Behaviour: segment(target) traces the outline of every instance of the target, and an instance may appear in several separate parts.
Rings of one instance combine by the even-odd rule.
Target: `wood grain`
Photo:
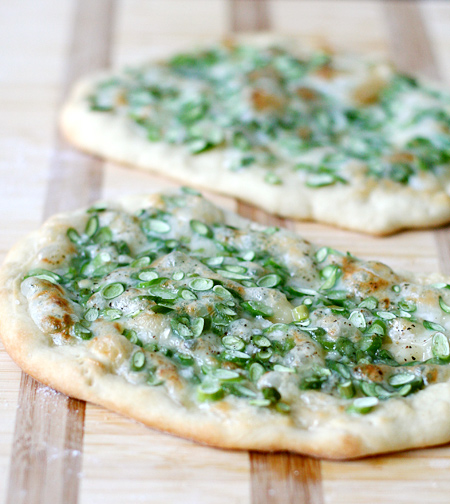
[[[402,71],[422,76],[438,82],[441,76],[428,33],[422,16],[420,2],[402,2],[397,0],[385,3],[385,8],[391,54],[393,61]],[[437,244],[440,269],[442,273],[450,275],[450,229],[446,226],[435,230],[434,235]]]
[[[320,461],[310,458],[288,453],[277,454],[254,452],[249,452],[251,468],[251,496],[253,504],[321,504],[323,500],[322,494]],[[233,32],[254,31],[265,31],[270,29],[269,3],[265,0],[231,0],[231,28]],[[267,225],[289,227],[289,221],[269,214],[248,204],[239,201],[237,205],[237,211],[240,215]]]
[[[81,462],[85,408],[85,402],[70,398],[43,385],[22,372],[17,412],[7,502],[11,504],[38,504],[42,503],[75,504],[78,500],[78,487],[81,469]],[[65,98],[70,86],[83,74],[109,65],[114,10],[115,4],[113,0],[79,0],[76,5],[61,101]],[[44,219],[57,212],[69,210],[88,204],[99,197],[101,185],[101,162],[72,149],[57,132],[50,170],[50,178],[44,208]]]
[[[253,504],[322,504],[323,500],[320,465],[317,460],[309,457],[297,456],[287,453],[269,454],[257,452],[251,452],[251,487]]]

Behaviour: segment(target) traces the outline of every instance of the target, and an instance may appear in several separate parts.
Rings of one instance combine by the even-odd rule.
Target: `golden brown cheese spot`
[[[433,383],[437,381],[438,379],[439,374],[437,370],[436,368],[427,370],[426,375],[426,379],[428,383]]]
[[[259,89],[255,89],[252,93],[251,98],[253,105],[257,111],[266,111],[270,110],[275,111],[279,110],[284,106],[284,101],[280,98],[263,90]]]
[[[314,73],[316,75],[321,78],[325,80],[330,80],[334,78],[338,73],[338,71],[331,66],[329,65],[323,65],[323,66],[317,69]]]
[[[398,282],[398,277],[394,274],[390,268],[381,263],[373,261],[368,261],[363,265],[349,258],[345,257],[342,264],[343,268],[343,277],[345,281],[354,286],[355,290],[364,295],[368,295],[373,294],[381,290],[385,289],[392,284]]]
[[[360,365],[355,368],[355,373],[370,380],[374,382],[380,383],[383,381],[384,375],[383,371],[380,367],[373,364],[363,364],[365,365]]]
[[[73,323],[74,311],[69,301],[64,296],[64,291],[61,287],[46,280],[31,277],[22,282],[22,292],[28,300],[30,313],[33,320],[42,332],[46,334],[54,334],[64,332],[63,337],[68,337],[67,330]]]
[[[312,129],[306,126],[302,126],[297,129],[297,133],[300,138],[304,140],[306,140],[310,139],[312,135]]]
[[[42,318],[41,323],[43,331],[51,334],[58,333],[63,331],[70,327],[73,323],[72,317],[66,313],[61,317],[57,317],[53,315],[48,315]],[[68,336],[67,332],[64,336]]]
[[[380,94],[386,85],[385,79],[378,75],[373,74],[365,82],[358,86],[353,90],[353,95],[352,97],[356,104],[361,105],[370,105],[375,103],[379,101]]]
[[[305,87],[299,87],[301,88],[297,88],[296,93],[298,97],[306,101],[314,101],[318,99],[319,95],[317,91],[311,88]]]
[[[123,337],[116,333],[114,334],[108,334],[92,339],[88,344],[89,349],[101,359],[105,365],[115,368],[119,367],[126,359],[128,359],[131,353],[132,345]]]
[[[387,161],[393,163],[410,163],[415,161],[415,157],[412,153],[406,152],[397,152],[387,157]]]

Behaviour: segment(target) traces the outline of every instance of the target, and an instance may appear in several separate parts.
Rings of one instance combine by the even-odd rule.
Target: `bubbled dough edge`
[[[287,170],[283,177],[283,185],[271,185],[264,182],[265,167],[252,166],[238,172],[233,172],[222,167],[224,153],[218,149],[195,156],[189,155],[182,146],[169,145],[162,142],[150,142],[141,134],[139,128],[124,118],[90,111],[85,99],[92,91],[98,81],[113,74],[103,72],[81,80],[75,85],[69,98],[63,107],[60,119],[60,127],[68,141],[83,151],[132,167],[160,174],[180,182],[234,197],[259,207],[268,212],[284,217],[315,221],[369,234],[384,235],[408,228],[434,227],[450,222],[450,198],[444,189],[433,191],[420,191],[386,180],[363,179],[347,185],[336,184],[318,189],[308,188],[295,172]],[[270,42],[283,40],[292,49],[299,45],[273,35],[266,34],[261,36],[241,36],[237,39],[266,45]]]
[[[186,408],[169,397],[162,387],[134,386],[119,376],[108,373],[104,366],[98,364],[89,349],[81,345],[50,347],[50,338],[37,329],[28,312],[25,299],[20,292],[20,284],[34,253],[37,241],[44,234],[42,229],[22,239],[9,253],[0,271],[0,335],[7,351],[18,365],[35,379],[67,395],[98,404],[125,415],[156,429],[216,447],[235,449],[269,451],[289,451],[329,459],[348,459],[381,453],[441,444],[450,441],[450,383],[435,384],[410,397],[383,402],[369,415],[350,415],[345,412],[346,401],[340,399],[338,405],[330,408],[328,403],[317,415],[317,425],[308,429],[297,428],[290,422],[289,417],[274,412],[245,405],[241,407],[228,407],[226,401],[195,407]],[[46,226],[61,226],[61,218],[69,224],[81,215],[79,211],[60,215],[47,221]],[[156,195],[145,197],[128,197],[119,207],[136,209],[136,204],[154,201]],[[408,279],[415,279],[422,283],[430,283],[430,277],[409,274]],[[226,212],[226,221],[236,223],[232,213]],[[433,275],[432,281],[444,280],[442,276]],[[320,392],[308,392],[305,396],[320,394]]]

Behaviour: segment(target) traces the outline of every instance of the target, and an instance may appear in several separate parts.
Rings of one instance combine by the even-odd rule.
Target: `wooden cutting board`
[[[427,2],[351,0],[69,0],[13,1],[0,5],[1,80],[0,85],[0,171],[1,257],[24,234],[36,228],[48,214],[81,206],[100,197],[112,198],[124,194],[158,190],[173,186],[171,181],[136,172],[77,153],[59,137],[56,122],[59,106],[70,85],[79,75],[107,66],[137,62],[243,30],[272,30],[297,38],[326,40],[345,49],[375,52],[391,57],[404,69],[450,83],[450,3],[442,1]],[[104,409],[67,398],[39,384],[20,372],[0,345],[0,498],[9,504],[174,503],[241,504],[403,503],[450,502],[450,450],[448,446],[344,463],[323,461],[285,454],[269,455],[212,449],[157,432]],[[295,230],[316,243],[327,244],[362,257],[386,261],[394,267],[426,272],[441,270],[450,274],[450,230],[407,232],[381,240],[310,223],[282,221],[233,200],[209,194],[217,203],[263,222],[280,224]]]

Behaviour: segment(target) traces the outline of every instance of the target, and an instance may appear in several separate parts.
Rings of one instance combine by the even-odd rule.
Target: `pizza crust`
[[[303,408],[295,415],[284,416],[274,411],[241,404],[235,399],[197,405],[184,405],[165,394],[163,388],[132,384],[123,377],[110,373],[103,360],[85,344],[55,345],[50,336],[42,333],[33,322],[20,288],[23,277],[33,264],[37,252],[55,232],[78,222],[81,212],[60,215],[50,219],[42,229],[26,237],[10,251],[0,271],[0,334],[6,350],[23,370],[41,382],[70,396],[95,403],[135,419],[151,427],[213,446],[225,448],[270,451],[286,450],[331,459],[347,459],[382,453],[445,443],[450,440],[450,383],[433,384],[409,397],[384,401],[369,415],[348,415],[342,401],[316,391],[303,391]],[[151,202],[152,198],[131,197],[121,202],[118,207],[133,211],[145,201]],[[439,276],[428,277],[409,274],[409,280],[424,284],[444,279]],[[226,221],[236,224],[236,219],[230,214]]]
[[[182,183],[234,197],[282,217],[316,221],[347,229],[379,235],[385,235],[407,228],[418,228],[438,226],[450,222],[450,200],[447,187],[450,183],[450,179],[441,185],[432,175],[422,173],[424,187],[420,190],[407,185],[398,184],[389,179],[377,180],[359,176],[354,178],[347,184],[339,184],[318,188],[305,187],[304,175],[280,164],[277,171],[284,183],[280,185],[271,185],[263,181],[267,170],[261,166],[253,165],[236,172],[224,168],[224,150],[219,148],[194,156],[189,154],[185,147],[157,142],[150,142],[136,124],[121,116],[91,111],[86,99],[94,90],[98,82],[113,74],[102,73],[82,80],[74,88],[63,108],[60,120],[61,130],[70,143],[84,151],[122,164],[166,176]],[[264,36],[257,39],[257,44],[266,45],[275,37]],[[245,37],[245,42],[252,42],[252,37]]]

